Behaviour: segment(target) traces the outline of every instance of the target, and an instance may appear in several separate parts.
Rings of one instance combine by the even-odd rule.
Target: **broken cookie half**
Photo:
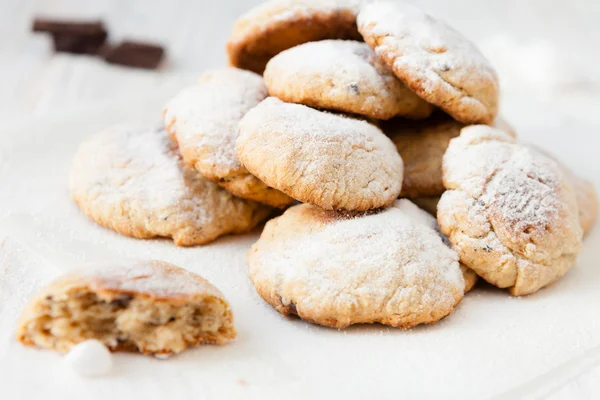
[[[146,354],[167,355],[180,352],[190,346],[207,343],[221,344],[236,337],[230,305],[217,288],[200,276],[165,262],[157,261],[132,261],[122,265],[112,265],[69,273],[51,283],[37,294],[25,308],[18,323],[17,336],[23,344],[65,352],[75,345],[86,340],[95,339],[103,343],[112,351],[138,351]]]

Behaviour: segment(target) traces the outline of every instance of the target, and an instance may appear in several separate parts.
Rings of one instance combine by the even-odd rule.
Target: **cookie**
[[[249,275],[259,295],[283,315],[295,314],[306,321],[336,328],[342,328],[359,323],[379,323],[402,328],[435,322],[451,313],[464,296],[464,279],[459,267],[457,254],[445,244],[430,224],[431,217],[407,200],[398,200],[393,207],[365,213],[344,213],[329,211],[307,204],[291,207],[283,215],[268,222],[258,242],[254,244],[248,255]]]
[[[382,123],[381,128],[395,144],[404,162],[404,179],[402,187],[401,197],[415,198],[439,196],[445,191],[442,180],[442,160],[451,139],[460,135],[460,131],[465,125],[448,117],[447,115],[439,113],[426,120],[420,121],[414,121],[398,118]],[[498,118],[493,122],[495,126],[516,137],[514,130],[502,118]]]
[[[308,42],[329,39],[345,39],[362,40],[356,26],[356,17],[360,0],[271,0],[252,9],[237,20],[227,44],[227,49],[230,65],[262,74],[268,61],[277,54],[292,47]]]
[[[499,95],[499,86],[497,74],[488,61],[474,45],[461,34],[441,21],[435,19],[412,6],[404,3],[375,2],[364,4],[357,17],[358,28],[365,40],[385,64],[393,70],[397,77],[424,100],[441,108],[457,120],[466,124],[481,123],[489,124],[493,121],[498,111]]]
[[[301,105],[283,102],[271,96],[245,115],[239,125],[240,133],[237,142],[237,154],[240,161],[250,172],[268,185],[299,201],[314,204],[325,209],[366,210],[385,206],[394,202],[401,190],[403,168],[401,159],[392,142],[375,126],[365,121],[320,111]]]
[[[231,193],[239,197],[260,202],[276,207],[284,207],[292,202],[291,198],[276,190],[270,188],[247,171],[236,158],[234,145],[238,135],[238,123],[247,112],[267,97],[268,93],[262,77],[254,73],[233,68],[224,68],[204,73],[196,85],[183,90],[167,103],[163,112],[167,132],[177,142],[184,161],[195,168],[205,177],[217,183]]]
[[[490,283],[501,288],[508,288],[513,295],[524,295],[532,293],[562,277],[574,264],[581,247],[583,233],[579,223],[577,202],[572,187],[556,162],[538,152],[518,144],[505,132],[483,125],[465,127],[459,137],[452,140],[443,160],[443,180],[447,190],[442,196],[438,205],[437,217],[441,230],[449,239],[464,264]]]
[[[207,243],[222,235],[247,232],[270,215],[272,209],[258,203],[237,198],[204,177],[193,168],[184,163],[175,144],[162,129],[131,125],[118,126],[87,139],[79,148],[75,156],[70,177],[70,189],[72,197],[86,215],[99,224],[125,235],[140,238],[171,237],[177,245],[193,245]]]
[[[376,119],[389,119],[395,116],[405,116],[411,118],[427,118],[434,108],[424,101],[397,79],[394,75],[375,55],[367,44],[355,41],[325,40],[323,41],[306,43],[284,51],[270,60],[264,73],[265,81],[269,90],[269,94],[287,102],[298,103],[313,107],[357,114]]]
[[[191,346],[206,343],[224,343],[236,337],[230,306],[218,289],[200,276],[168,263],[159,261],[127,261],[71,272],[50,283],[32,298],[23,311],[17,326],[17,339],[26,345],[66,352],[78,343],[94,339],[100,341],[112,351],[136,351],[147,354],[166,354],[178,353]]]

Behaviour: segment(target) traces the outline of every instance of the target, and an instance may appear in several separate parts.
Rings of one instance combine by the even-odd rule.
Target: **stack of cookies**
[[[139,238],[172,237],[177,245],[200,245],[226,234],[247,232],[282,209],[283,214],[267,222],[261,237],[248,253],[249,275],[259,295],[283,315],[294,314],[312,323],[341,328],[357,323],[380,323],[403,328],[437,321],[450,314],[479,277],[517,296],[533,293],[563,276],[574,264],[584,236],[596,219],[597,201],[594,188],[539,149],[519,143],[512,128],[499,117],[499,81],[493,67],[470,41],[448,25],[407,4],[373,1],[309,0],[271,0],[239,18],[227,46],[231,66],[204,73],[196,84],[181,91],[164,106],[164,126],[118,126],[87,140],[77,152],[71,178],[72,198],[92,220],[123,234]]]

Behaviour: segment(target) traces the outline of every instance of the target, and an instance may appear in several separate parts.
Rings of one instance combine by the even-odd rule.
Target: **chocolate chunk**
[[[298,315],[298,310],[297,312],[296,304],[292,302],[287,306],[288,308],[290,313],[296,315]]]
[[[162,60],[164,54],[164,50],[161,46],[154,44],[128,41],[124,41],[115,47],[106,46],[101,50],[100,54],[108,63],[126,66],[149,69],[156,69]]]
[[[32,30],[35,32],[44,32],[54,34],[69,34],[77,36],[94,37],[100,37],[104,36],[106,39],[107,32],[102,22],[101,21],[79,22],[46,19],[42,18],[36,18],[33,23]]]
[[[442,72],[446,72],[450,70],[452,68],[446,64],[442,64],[441,66],[440,64],[439,70]]]
[[[78,54],[96,54],[103,45],[107,37],[98,38],[78,36],[66,33],[57,33],[52,35],[54,42],[54,48],[56,52],[64,52]]]
[[[35,32],[42,32],[51,34],[53,38],[55,51],[79,54],[96,54],[106,41],[108,34],[102,22],[101,21],[81,22],[73,22],[36,18],[31,29]]]
[[[356,94],[358,95],[360,94],[360,90],[358,84],[354,83],[353,83],[349,85],[350,90]]]
[[[115,305],[120,308],[126,308],[129,304],[133,298],[133,295],[124,294],[120,295],[113,300],[112,299],[111,304]]]

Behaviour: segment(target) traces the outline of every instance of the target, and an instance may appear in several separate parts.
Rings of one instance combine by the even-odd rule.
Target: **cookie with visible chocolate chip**
[[[67,352],[71,347],[86,340],[95,339],[100,341],[112,351],[137,351],[147,354],[167,355],[180,352],[191,346],[206,343],[222,344],[236,337],[230,306],[219,290],[206,280],[198,275],[162,261],[129,261],[97,266],[69,273],[51,283],[34,296],[24,310],[18,323],[17,338],[27,345]]]
[[[376,119],[389,119],[396,116],[403,116],[416,119],[425,118],[431,114],[433,107],[405,86],[375,55],[366,43],[354,41],[330,40],[306,43],[282,52],[270,60],[264,73],[265,81],[269,90],[269,94],[287,102],[298,103],[313,107],[357,114]]]
[[[285,50],[304,43],[326,39],[343,39],[362,40],[356,26],[356,15],[361,0],[271,0],[256,7],[239,18],[236,22],[232,33],[227,44],[227,49],[230,65],[262,74],[268,61],[277,54]]]
[[[366,3],[361,9],[357,18],[358,29],[366,41],[384,63],[393,70],[396,76],[423,99],[441,108],[457,120],[466,124],[481,123],[490,124],[498,113],[499,97],[499,84],[496,72],[474,44],[447,24],[428,15],[409,4],[377,1]]]
[[[464,296],[465,283],[456,252],[444,243],[435,227],[435,220],[408,200],[403,199],[395,202],[392,207],[361,213],[327,211],[313,205],[303,204],[289,208],[283,215],[268,222],[259,240],[253,246],[248,255],[249,275],[259,295],[282,315],[295,314],[309,322],[341,329],[359,323],[380,323],[401,328],[409,328],[415,325],[433,323],[450,314]]]

